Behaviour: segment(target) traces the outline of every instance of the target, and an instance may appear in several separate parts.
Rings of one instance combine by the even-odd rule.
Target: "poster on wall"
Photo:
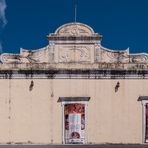
[[[145,123],[146,127],[144,128],[146,128],[145,133],[145,142],[148,143],[148,104],[146,104],[146,125]]]
[[[77,103],[73,103],[75,104],[66,104],[64,107],[65,126],[65,143],[68,144],[81,143],[81,144],[85,143],[85,105],[83,104]]]

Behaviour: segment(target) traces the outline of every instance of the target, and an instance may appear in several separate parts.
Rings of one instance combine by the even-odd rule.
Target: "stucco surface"
[[[90,97],[90,101],[88,102],[87,113],[87,143],[142,143],[142,107],[141,102],[136,101],[140,95],[147,95],[148,84],[148,80],[108,80],[70,79],[65,80],[59,79],[33,79],[33,85],[32,90],[29,90],[32,79],[1,79],[0,82],[0,132],[1,130],[0,139],[1,143],[40,143],[44,144],[53,143],[62,143],[62,108],[61,103],[57,102],[60,97]],[[120,85],[117,92],[115,92],[115,87],[118,81]]]

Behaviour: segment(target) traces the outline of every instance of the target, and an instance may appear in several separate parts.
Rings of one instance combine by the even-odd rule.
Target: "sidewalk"
[[[79,147],[84,148],[148,148],[148,144],[124,144],[126,145],[122,144],[109,144],[93,145],[15,145],[12,144],[8,145],[0,145],[0,148],[81,148]]]

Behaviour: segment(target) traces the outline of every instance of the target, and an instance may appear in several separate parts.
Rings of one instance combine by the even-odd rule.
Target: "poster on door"
[[[83,104],[76,103],[74,104],[66,104],[64,107],[65,124],[65,143],[68,144],[77,144],[81,143],[81,144],[85,143],[85,105]]]

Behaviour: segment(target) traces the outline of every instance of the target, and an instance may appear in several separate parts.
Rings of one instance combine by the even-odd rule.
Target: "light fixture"
[[[115,87],[115,92],[117,92],[120,86],[120,83],[118,81]]]

